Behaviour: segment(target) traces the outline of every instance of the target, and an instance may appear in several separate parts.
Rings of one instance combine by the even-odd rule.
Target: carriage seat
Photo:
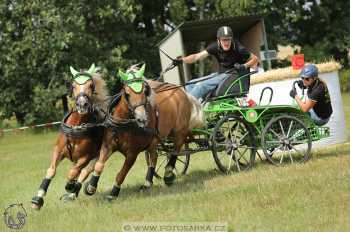
[[[206,99],[210,101],[210,99],[215,99],[215,98],[227,96],[227,98],[236,98],[243,97],[249,92],[250,82],[250,76],[248,75],[238,80],[237,79],[237,74],[232,74],[223,81],[214,89],[207,95]]]

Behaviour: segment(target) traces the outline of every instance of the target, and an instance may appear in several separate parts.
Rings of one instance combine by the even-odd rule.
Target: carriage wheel
[[[277,117],[270,120],[263,130],[262,133],[261,143],[264,154],[269,162],[275,165],[280,165],[289,161],[290,163],[297,162],[303,162],[307,161],[310,157],[312,142],[311,136],[307,128],[303,122],[295,117],[286,115],[281,116]]]
[[[182,153],[177,156],[177,159],[174,171],[178,175],[185,175],[188,169],[189,164],[190,160],[190,154],[188,153]],[[158,157],[155,176],[159,179],[160,178],[162,178],[164,171],[164,169],[169,160],[170,155],[166,152],[164,151],[158,150]]]
[[[212,151],[213,157],[220,171],[228,173],[235,169],[239,171],[246,170],[250,169],[254,163],[256,149],[255,142],[252,130],[248,124],[242,119],[238,117],[225,116],[218,122],[213,132],[212,139]]]

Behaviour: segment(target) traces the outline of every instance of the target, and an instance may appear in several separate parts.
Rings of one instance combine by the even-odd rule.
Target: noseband
[[[82,92],[80,93],[75,97],[75,103],[76,101],[76,105],[78,100],[81,96],[82,97],[86,98],[89,105],[88,108],[89,108],[88,111],[91,111],[93,107],[92,106],[92,101],[91,99],[86,93]]]
[[[75,98],[75,101],[77,101],[79,97],[83,97],[87,98],[89,102],[91,102],[91,98],[85,93],[84,92],[80,92]]]

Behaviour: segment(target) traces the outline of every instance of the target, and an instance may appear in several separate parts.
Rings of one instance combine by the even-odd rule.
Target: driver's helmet
[[[233,33],[231,28],[228,26],[224,26],[220,27],[217,31],[217,39],[224,37],[231,37],[231,38],[233,37]]]
[[[312,64],[309,64],[307,65],[301,70],[300,75],[301,78],[308,78],[317,77],[318,75],[318,69],[316,65]]]

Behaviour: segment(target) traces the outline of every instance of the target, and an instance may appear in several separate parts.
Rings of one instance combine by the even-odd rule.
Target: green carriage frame
[[[240,101],[242,96],[247,93],[243,89],[242,79],[253,73],[247,73],[239,76],[230,84],[226,90],[224,95],[212,98],[204,105],[204,111],[207,122],[207,126],[199,129],[193,129],[192,133],[185,146],[178,172],[184,175],[187,171],[191,154],[202,151],[211,151],[216,164],[221,172],[227,173],[235,170],[240,171],[249,169],[253,166],[255,159],[257,153],[261,159],[261,152],[270,163],[277,165],[296,162],[305,162],[310,158],[312,142],[325,138],[330,136],[330,127],[317,126],[311,119],[308,113],[303,113],[297,105],[270,105],[274,91],[269,87],[264,88],[261,93],[259,104],[253,107],[244,107],[240,106]],[[269,103],[265,105],[260,105],[261,101],[264,96],[265,89],[270,89],[271,93]],[[229,90],[235,85],[239,86],[239,92],[234,94],[229,94]],[[248,151],[247,156],[241,154],[240,147],[243,147],[244,152]]]

